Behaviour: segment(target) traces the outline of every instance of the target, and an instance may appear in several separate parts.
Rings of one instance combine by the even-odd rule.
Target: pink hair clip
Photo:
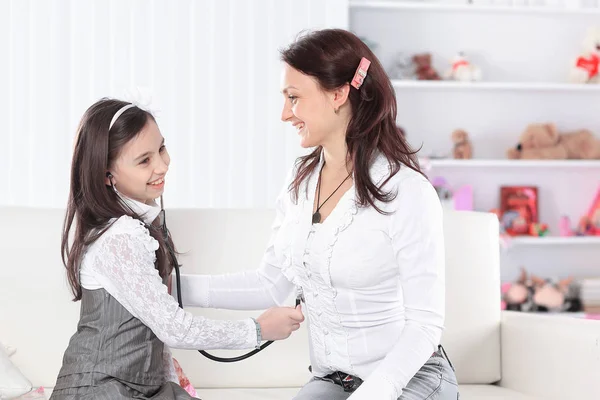
[[[371,63],[367,58],[363,57],[362,58],[358,67],[352,80],[351,85],[357,89],[359,89],[362,85],[367,74],[368,69]]]

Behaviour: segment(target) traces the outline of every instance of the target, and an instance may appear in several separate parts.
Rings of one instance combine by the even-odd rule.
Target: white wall
[[[191,1],[144,0],[42,1],[0,0],[0,122],[0,170],[4,179],[0,189],[0,205],[63,207],[67,198],[69,169],[73,138],[79,118],[89,105],[104,96],[119,97],[136,85],[153,91],[154,107],[159,109],[158,120],[173,160],[165,196],[167,207],[270,207],[295,157],[301,153],[295,133],[278,120],[283,99],[279,91],[280,67],[278,50],[290,42],[301,29],[348,26],[348,0],[213,0]]]

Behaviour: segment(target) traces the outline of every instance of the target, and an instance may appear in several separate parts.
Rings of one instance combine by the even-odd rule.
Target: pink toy
[[[180,365],[177,360],[174,357],[173,360],[174,366],[178,376],[180,385],[189,395],[195,398],[197,398],[198,397],[195,389],[192,385],[187,377],[184,373]]]
[[[473,209],[473,190],[471,185],[464,185],[455,191],[453,196],[454,200],[454,206],[455,210],[472,211]]]
[[[573,232],[571,228],[571,222],[569,217],[567,216],[562,216],[560,219],[559,226],[559,230],[560,236],[565,237],[573,236]]]
[[[581,217],[576,231],[576,235],[581,236],[600,236],[600,187],[596,194],[595,198],[590,207],[588,211],[585,215]]]
[[[587,215],[590,219],[592,223],[596,228],[598,230],[600,230],[600,187],[599,187],[596,194],[595,198],[589,210]]]
[[[471,185],[464,185],[454,191],[445,178],[437,176],[430,181],[436,190],[443,206],[450,209],[457,210],[469,211],[473,210],[473,190]]]
[[[44,389],[44,387],[40,387],[38,388],[18,397],[14,398],[14,400],[45,400],[47,399],[47,395]]]
[[[501,293],[503,298],[501,301],[501,308],[502,310],[506,310],[507,306],[507,304],[505,300],[504,301],[504,297],[509,290],[510,290],[512,283],[510,282],[506,282],[501,285]]]

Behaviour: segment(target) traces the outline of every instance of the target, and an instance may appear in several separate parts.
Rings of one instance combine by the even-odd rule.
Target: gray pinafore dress
[[[148,327],[130,313],[104,289],[90,290],[83,289],[80,316],[77,332],[72,336],[63,358],[63,364],[50,400],[118,400],[125,399],[186,400],[195,399],[175,383],[166,381],[163,363],[163,351],[164,345]]]

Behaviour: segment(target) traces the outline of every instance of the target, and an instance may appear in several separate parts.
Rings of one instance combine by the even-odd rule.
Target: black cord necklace
[[[321,215],[319,211],[324,204],[337,192],[344,183],[352,174],[353,173],[349,173],[348,175],[340,184],[323,203],[319,205],[320,200],[321,182],[321,175],[324,164],[319,173],[318,185],[317,200],[317,208],[315,212],[313,213],[312,218],[312,222],[313,224],[320,223],[321,221]]]

